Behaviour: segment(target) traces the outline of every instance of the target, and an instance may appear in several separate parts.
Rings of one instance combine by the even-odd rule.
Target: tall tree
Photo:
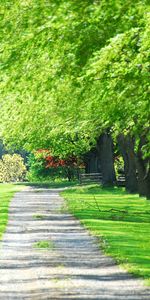
[[[149,149],[150,139],[148,130],[149,122],[149,40],[150,31],[149,10],[149,0],[135,0],[132,4],[130,0],[109,1],[87,0],[80,2],[76,0],[46,1],[37,0],[21,1],[2,1],[2,36],[1,51],[2,57],[1,106],[1,131],[6,143],[31,150],[42,148],[51,148],[54,154],[64,157],[70,154],[78,155],[86,152],[96,145],[98,138],[109,128],[115,138],[122,132],[125,136],[129,134],[135,139],[135,153],[140,141],[140,136],[144,134],[145,143],[140,151],[144,162],[149,160]]]

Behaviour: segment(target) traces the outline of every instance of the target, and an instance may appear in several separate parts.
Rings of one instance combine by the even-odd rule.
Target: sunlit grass
[[[77,185],[78,183],[78,181],[70,181],[70,182],[67,180],[63,180],[59,182],[60,181],[56,182],[58,181],[52,181],[48,180],[50,181],[40,182],[41,181],[37,182],[24,182],[24,185],[27,186],[31,186],[39,188],[56,188],[56,189],[58,188],[73,187]]]
[[[6,227],[8,220],[8,212],[10,201],[13,197],[15,193],[23,188],[23,186],[18,186],[11,184],[0,184],[0,239],[1,239]]]
[[[87,187],[79,187],[64,191],[62,194],[65,198],[70,211],[89,229],[92,234],[99,237],[100,242],[100,246],[104,249],[105,253],[114,257],[116,261],[123,265],[130,272],[137,276],[141,276],[146,279],[150,286],[150,210],[150,201],[148,201],[144,198],[140,198],[136,195],[127,194],[122,188],[107,189],[103,189],[97,186],[89,186]]]

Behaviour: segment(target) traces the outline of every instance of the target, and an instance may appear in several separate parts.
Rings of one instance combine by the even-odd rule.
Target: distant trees
[[[88,1],[46,1],[33,0],[27,3],[15,1],[13,5],[6,3],[2,3],[3,18],[2,23],[3,38],[1,46],[2,50],[2,78],[0,122],[2,135],[6,143],[12,146],[17,145],[31,151],[42,148],[51,149],[52,155],[64,159],[73,156],[88,155],[95,147],[100,163],[105,183],[113,183],[115,179],[114,163],[114,147],[119,149],[125,163],[126,189],[132,192],[138,191],[149,198],[150,176],[150,133],[149,128],[150,110],[149,93],[150,65],[149,61],[150,51],[150,19],[149,10],[150,6],[148,0],[136,0],[131,3],[127,0],[111,1]]]

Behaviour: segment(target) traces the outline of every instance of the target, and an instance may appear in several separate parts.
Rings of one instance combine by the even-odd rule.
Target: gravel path
[[[58,195],[58,190],[35,189],[30,189],[17,193],[11,203],[9,215],[9,221],[6,232],[1,243],[0,256],[0,299],[4,300],[19,299],[33,299],[37,300],[48,299],[85,299],[134,300],[150,299],[150,290],[146,290],[143,285],[141,280],[135,279],[117,266],[116,266],[111,258],[106,257],[99,251],[96,238],[91,237],[87,232],[74,217],[67,213],[62,213],[61,208],[63,204],[63,199]],[[50,249],[39,249],[34,247],[38,241],[51,241]]]

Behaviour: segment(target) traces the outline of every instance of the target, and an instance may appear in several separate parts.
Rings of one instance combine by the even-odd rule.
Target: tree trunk
[[[85,173],[88,174],[89,173],[90,165],[89,159],[86,158],[84,161],[85,165]]]
[[[99,138],[97,142],[97,149],[99,154],[101,166],[102,175],[103,179],[103,185],[106,186],[113,186],[116,179],[114,166],[113,149],[113,142],[110,134],[108,133],[103,133]]]
[[[98,150],[94,148],[86,154],[84,158],[85,166],[85,173],[97,173],[101,172],[100,163],[97,151]]]
[[[69,183],[72,179],[73,177],[73,175],[72,171],[70,167],[67,167],[66,172]]]
[[[121,154],[123,157],[124,163],[124,167],[126,183],[126,190],[132,193],[136,193],[138,190],[138,186],[136,172],[136,162],[134,150],[134,139],[129,135],[125,136],[122,134],[121,133],[118,137],[118,143]]]
[[[146,196],[147,199],[150,199],[150,160],[148,157],[147,159],[143,159],[142,147],[144,146],[146,142],[144,137],[141,137],[141,138],[138,149],[137,154],[137,160],[136,158],[138,173],[138,184],[139,192],[140,196]]]

